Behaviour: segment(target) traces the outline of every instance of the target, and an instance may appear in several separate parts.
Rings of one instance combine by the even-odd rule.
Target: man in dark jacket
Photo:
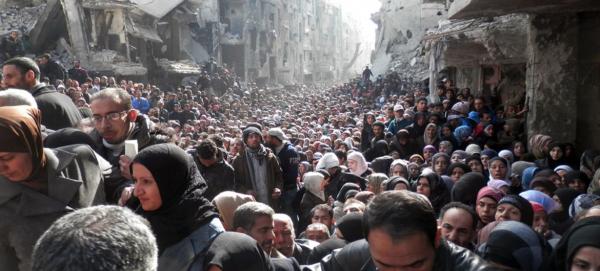
[[[111,163],[112,167],[111,176],[105,179],[107,201],[111,203],[117,203],[120,199],[124,202],[129,198],[132,187],[131,176],[129,169],[130,160],[134,157],[129,157],[125,156],[125,140],[136,140],[138,145],[138,149],[141,150],[148,146],[162,142],[156,135],[151,134],[152,127],[150,127],[149,120],[132,108],[131,101],[131,97],[125,90],[116,88],[107,88],[93,95],[91,99],[90,107],[93,114],[92,118],[95,128],[90,135],[96,144],[95,151]],[[122,193],[126,187],[125,193]]]
[[[19,32],[15,30],[10,32],[9,36],[5,37],[2,41],[2,47],[3,59],[6,60],[19,56],[23,56],[25,53],[24,46],[21,37],[19,37]]]
[[[494,270],[484,260],[468,250],[445,241],[440,238],[434,210],[426,197],[412,192],[404,191],[389,191],[375,197],[368,207],[365,213],[363,228],[367,238],[350,244],[339,251],[333,253],[322,261],[323,269],[328,271],[349,270],[395,270],[407,268],[430,271],[441,270],[449,271],[454,270]]]
[[[275,236],[274,243],[276,249],[286,257],[293,257],[301,264],[307,264],[309,256],[314,248],[320,244],[317,242],[305,239],[296,239],[296,236],[293,223],[288,215],[279,213],[277,213],[273,216],[274,224],[273,232]]]
[[[36,63],[31,59],[22,57],[18,57],[6,61],[3,65],[3,77],[2,84],[3,88],[15,88],[27,90],[32,93],[42,114],[42,123],[46,128],[54,130],[70,127],[76,127],[82,118],[81,114],[71,99],[67,96],[58,92],[52,86],[48,86],[40,82],[40,70]]]
[[[66,69],[57,61],[50,58],[52,57],[48,54],[44,54],[38,57],[39,66],[42,78],[48,77],[52,85],[57,80],[61,80],[64,82],[66,79]]]
[[[214,142],[210,140],[205,140],[198,145],[195,149],[190,152],[202,176],[206,181],[208,185],[207,189],[204,195],[208,200],[212,200],[215,196],[224,191],[233,191],[235,188],[235,179],[233,167],[224,160],[222,153]]]
[[[79,60],[75,60],[73,63],[74,67],[68,70],[68,75],[70,79],[78,81],[80,84],[84,84],[89,76],[86,70],[82,68]]]
[[[294,146],[287,141],[288,139],[280,128],[274,128],[269,130],[266,139],[266,145],[271,148],[278,158],[282,169],[283,185],[281,204],[284,212],[291,217],[294,224],[298,224],[297,213],[292,206],[292,204],[298,192],[297,180],[298,174],[298,166],[300,162],[300,157]]]

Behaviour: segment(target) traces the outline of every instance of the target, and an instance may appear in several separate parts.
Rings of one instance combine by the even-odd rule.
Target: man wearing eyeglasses
[[[139,150],[156,143],[156,137],[150,134],[149,120],[132,107],[131,97],[125,90],[118,88],[107,88],[95,94],[91,97],[90,107],[92,112],[92,120],[95,128],[90,135],[96,143],[98,149],[94,150],[112,164],[112,171],[109,177],[105,178],[105,189],[108,203],[117,203],[123,194],[124,201],[129,197],[125,196],[130,194],[131,178],[129,167],[130,159],[124,155],[124,151],[125,140],[137,140]]]

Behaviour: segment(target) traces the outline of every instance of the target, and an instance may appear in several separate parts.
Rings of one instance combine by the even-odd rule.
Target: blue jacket
[[[205,254],[212,241],[221,233],[225,231],[219,218],[213,218],[211,222],[204,225],[176,244],[169,247],[160,255],[158,262],[158,271],[186,271],[190,270],[201,271],[205,269],[203,269]]]
[[[296,180],[298,176],[298,166],[300,162],[300,157],[294,146],[288,142],[283,142],[284,145],[280,152],[277,155],[282,171],[283,182],[283,186],[284,190],[289,189],[296,185]]]
[[[400,130],[403,129],[413,123],[412,122],[412,121],[404,119],[403,119],[399,121],[397,119],[393,119],[395,120],[390,121],[388,128],[387,126],[388,131],[394,135]]]
[[[147,114],[150,108],[150,104],[147,99],[143,98],[144,97],[137,99],[139,98],[132,97],[132,107],[144,114]]]

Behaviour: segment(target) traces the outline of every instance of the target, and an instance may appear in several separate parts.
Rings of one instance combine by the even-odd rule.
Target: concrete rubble
[[[11,30],[17,30],[24,34],[28,34],[34,26],[39,16],[44,10],[46,7],[45,3],[40,5],[31,7],[22,7],[24,8],[13,6],[0,9],[0,36],[8,35]]]

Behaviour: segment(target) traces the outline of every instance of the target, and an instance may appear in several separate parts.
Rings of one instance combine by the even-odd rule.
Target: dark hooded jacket
[[[208,186],[205,196],[207,199],[212,200],[215,196],[224,191],[233,191],[235,188],[235,176],[233,167],[223,159],[223,153],[219,151],[217,155],[217,162],[209,167],[204,166],[200,161],[196,150],[192,150],[188,152],[193,157],[196,164],[202,176],[205,180],[207,182]]]
[[[35,99],[39,109],[42,113],[42,124],[46,126],[46,128],[54,130],[70,127],[76,127],[82,119],[82,115],[70,98],[64,94],[57,92],[53,86],[47,86],[43,84],[37,84],[31,91],[31,93]]]

